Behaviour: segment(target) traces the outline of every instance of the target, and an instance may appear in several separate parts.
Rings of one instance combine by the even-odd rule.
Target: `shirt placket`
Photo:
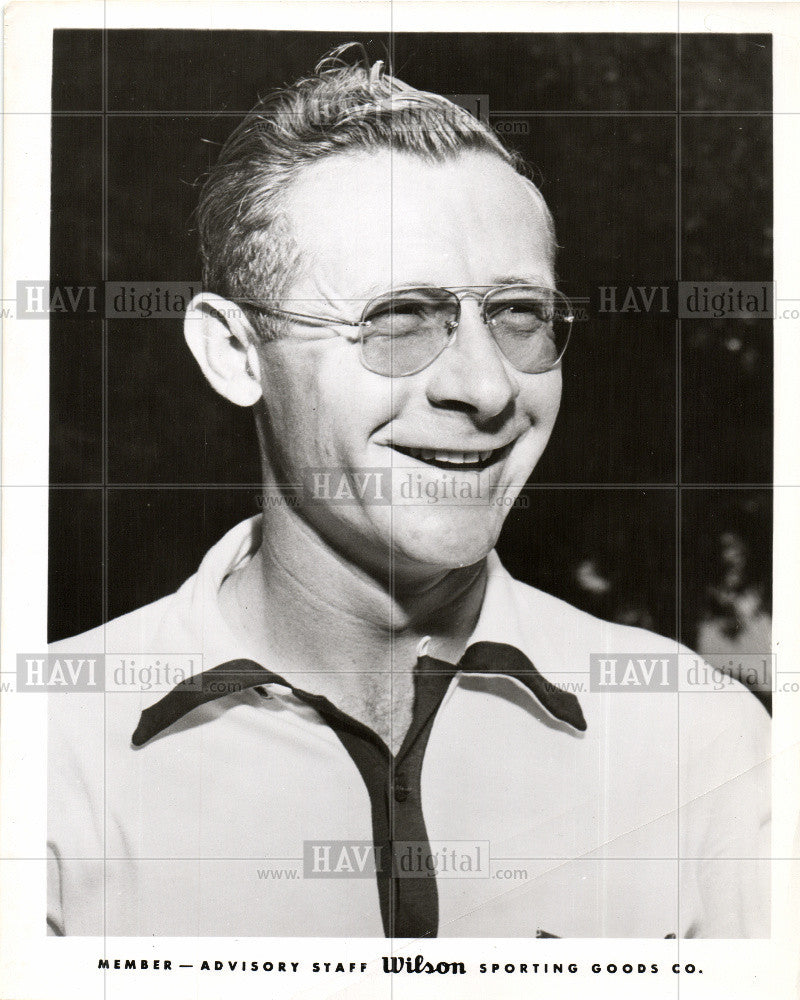
[[[438,932],[439,913],[437,881],[426,827],[422,807],[421,776],[426,748],[435,717],[457,668],[423,656],[420,661],[415,679],[415,697],[411,725],[396,757],[372,729],[340,711],[326,699],[294,690],[297,696],[314,707],[335,732],[358,769],[370,797],[377,884],[382,920],[386,937],[413,938],[435,937]],[[412,871],[404,870],[399,863],[401,855],[408,851],[415,862]]]

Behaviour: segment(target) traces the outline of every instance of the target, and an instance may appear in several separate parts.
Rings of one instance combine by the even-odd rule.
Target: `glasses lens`
[[[445,289],[419,288],[392,292],[369,303],[363,314],[362,358],[367,367],[378,374],[396,376],[414,374],[430,364],[446,347],[452,331],[452,326],[458,315],[459,306],[457,297]]]
[[[572,311],[568,300],[556,290],[527,286],[515,286],[499,289],[488,296],[485,305],[485,314],[500,350],[518,370],[528,373],[544,372],[556,366],[566,349],[572,322]]]

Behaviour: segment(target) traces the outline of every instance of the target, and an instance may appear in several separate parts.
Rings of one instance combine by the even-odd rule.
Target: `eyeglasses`
[[[574,316],[570,302],[557,290],[533,285],[514,284],[497,286],[467,286],[455,288],[413,287],[393,290],[368,301],[358,321],[292,311],[277,307],[247,303],[256,310],[310,324],[357,328],[361,362],[370,372],[389,377],[401,377],[416,374],[432,364],[454,340],[461,316],[461,301],[467,297],[479,302],[482,319],[502,354],[518,370],[529,374],[549,372],[560,363],[568,343]]]

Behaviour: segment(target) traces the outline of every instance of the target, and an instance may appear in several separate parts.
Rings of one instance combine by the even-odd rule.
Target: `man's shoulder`
[[[149,663],[155,656],[162,657],[168,650],[163,649],[165,636],[175,636],[176,610],[179,601],[176,594],[171,594],[92,629],[53,643],[49,647],[50,656],[72,660],[79,658],[93,661],[97,687],[91,690],[70,692],[68,697],[49,697],[49,737],[54,766],[75,767],[78,758],[94,753],[106,730],[132,732],[141,707],[135,686],[123,694],[119,693],[125,686],[119,672],[128,670],[131,663]]]
[[[95,690],[71,691],[69,698],[52,697],[49,708],[51,745],[71,746],[75,754],[87,757],[86,747],[102,738],[126,747],[142,710],[152,704],[187,677],[238,655],[238,647],[218,607],[218,589],[229,568],[252,549],[257,519],[249,519],[230,530],[206,554],[198,568],[176,591],[87,631],[50,644],[50,656],[66,658],[94,658]]]
[[[692,654],[689,649],[676,640],[644,628],[615,622],[600,618],[552,594],[508,576],[509,584],[518,617],[529,622],[532,628],[545,633],[560,646],[564,644],[571,646],[588,644],[593,652],[602,653],[611,650],[665,655],[669,653]]]
[[[55,641],[49,645],[49,652],[54,655],[64,655],[118,653],[149,649],[151,642],[175,617],[179,599],[179,590],[89,630]]]
[[[584,685],[578,700],[590,711],[596,709],[608,725],[615,719],[640,731],[645,720],[655,720],[674,713],[676,732],[687,745],[710,748],[735,744],[750,759],[769,756],[770,716],[750,691],[735,678],[713,670],[699,654],[677,640],[647,629],[603,620],[557,597],[510,577],[508,596],[514,603],[515,617],[527,631],[532,648],[545,650],[540,670],[558,680],[561,673],[583,677]],[[672,694],[679,698],[679,709],[673,705],[666,714],[664,696]],[[667,676],[670,683],[655,691],[655,682]],[[613,673],[614,685],[602,685]],[[606,674],[600,677],[601,661],[605,662]]]
[[[72,661],[78,658],[93,661],[94,688],[71,692],[64,698],[53,696],[49,699],[49,736],[51,749],[63,744],[66,759],[86,755],[87,748],[94,750],[103,733],[120,736],[127,741],[148,698],[155,697],[153,679],[160,680],[188,661],[188,657],[198,652],[199,638],[194,636],[186,589],[191,589],[191,577],[179,590],[89,630],[52,643],[48,648],[49,656]],[[63,663],[62,669],[67,672],[71,664]]]

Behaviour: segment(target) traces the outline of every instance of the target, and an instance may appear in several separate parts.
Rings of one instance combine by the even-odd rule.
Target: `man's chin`
[[[484,559],[494,547],[502,527],[503,519],[498,512],[484,508],[453,508],[443,503],[434,510],[427,508],[415,511],[407,507],[394,507],[391,530],[392,552],[396,562],[442,570],[474,565]]]

